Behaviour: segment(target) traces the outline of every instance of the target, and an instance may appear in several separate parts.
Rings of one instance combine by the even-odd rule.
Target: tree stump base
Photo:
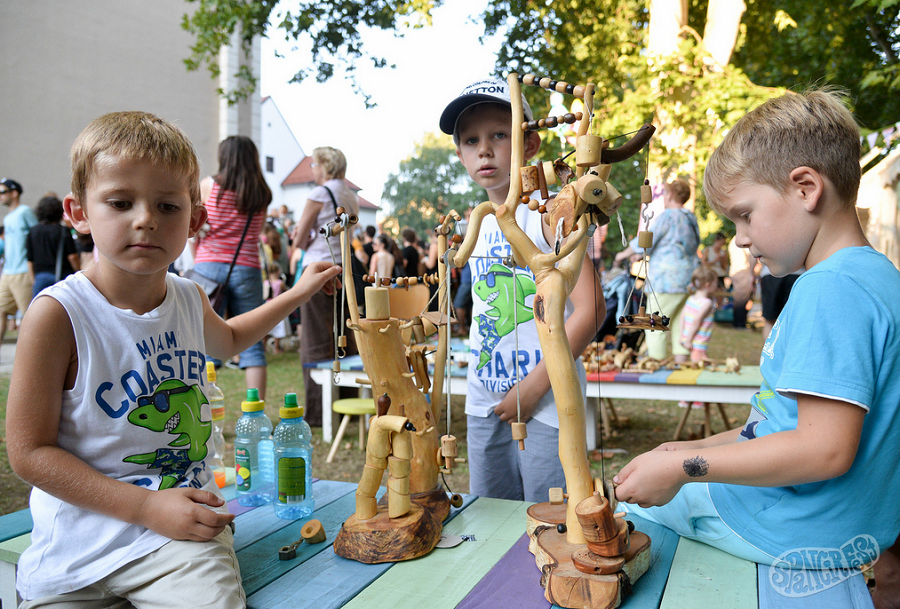
[[[431,552],[440,539],[442,530],[442,522],[449,512],[449,499],[439,486],[431,491],[415,495],[410,498],[410,511],[402,517],[392,519],[388,515],[386,495],[378,502],[378,515],[366,520],[358,520],[354,513],[345,522],[334,543],[334,551],[339,556],[367,564],[402,561],[420,557]]]
[[[541,584],[545,591],[545,598],[550,602],[565,608],[580,609],[612,609],[619,606],[624,598],[630,594],[632,586],[650,567],[650,538],[645,534],[635,531],[630,534],[630,546],[624,555],[624,565],[619,571],[609,574],[591,574],[580,571],[573,560],[573,555],[585,549],[585,545],[570,544],[566,540],[566,534],[558,532],[557,525],[565,522],[566,504],[554,505],[543,503],[531,506],[528,510],[528,528],[531,539],[529,549],[535,556],[536,564],[541,571]]]

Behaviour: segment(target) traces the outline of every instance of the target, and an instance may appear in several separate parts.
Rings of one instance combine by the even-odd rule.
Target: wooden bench
[[[313,516],[321,521],[328,536],[324,543],[298,546],[296,560],[279,561],[277,549],[301,538],[300,531],[306,520],[290,521],[278,519],[271,508],[245,508],[232,499],[228,505],[237,514],[235,544],[249,606],[256,609],[307,608],[330,609],[339,607],[401,609],[474,609],[484,607],[548,608],[533,557],[527,550],[528,539],[524,532],[527,503],[466,496],[462,507],[453,509],[444,528],[445,534],[471,537],[453,549],[437,549],[421,559],[394,564],[366,565],[335,556],[331,545],[345,518],[355,509],[355,484],[332,481],[315,482],[316,511]],[[651,568],[634,586],[632,595],[621,605],[626,609],[655,609],[706,608],[753,609],[872,608],[872,603],[861,573],[805,598],[784,596],[769,581],[769,567],[738,559],[713,548],[677,536],[670,530],[634,517],[637,528],[652,537]],[[15,566],[19,556],[30,542],[30,517],[26,510],[0,518],[0,592],[0,609],[11,609],[18,603],[14,588]]]

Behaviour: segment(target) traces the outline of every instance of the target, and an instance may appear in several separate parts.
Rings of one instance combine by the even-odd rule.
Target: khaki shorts
[[[15,314],[19,309],[24,313],[27,309],[32,298],[32,289],[33,283],[28,273],[23,273],[19,274],[3,274],[0,278],[0,313],[4,313],[11,315]]]
[[[96,583],[69,593],[26,601],[19,605],[19,609],[51,608],[56,609],[97,609],[141,607],[148,609],[170,609],[174,607],[186,607],[210,609],[245,609],[246,603],[238,563],[233,548],[233,538],[230,528],[226,527],[217,537],[207,542],[183,541],[172,540],[151,554],[133,561]]]

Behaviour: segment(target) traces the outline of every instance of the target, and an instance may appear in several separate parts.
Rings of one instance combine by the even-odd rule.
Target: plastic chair
[[[376,408],[374,398],[354,398],[340,399],[333,402],[331,411],[344,414],[340,424],[328,455],[326,459],[326,463],[331,463],[338,448],[348,425],[351,416],[359,416],[359,448],[364,451],[365,443],[365,438],[366,416],[371,416],[376,414]]]

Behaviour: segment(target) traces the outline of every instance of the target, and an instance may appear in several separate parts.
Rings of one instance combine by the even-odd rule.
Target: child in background
[[[76,231],[92,234],[100,256],[96,264],[45,290],[35,299],[23,321],[8,395],[6,439],[10,464],[17,475],[34,486],[29,503],[34,523],[31,544],[18,561],[17,588],[26,609],[42,606],[80,606],[195,607],[242,608],[246,605],[230,527],[232,520],[207,461],[214,450],[210,407],[205,394],[205,352],[225,359],[259,341],[272,326],[338,275],[341,269],[323,261],[308,269],[296,287],[258,308],[225,321],[212,310],[206,295],[195,283],[166,271],[208,218],[200,201],[199,164],[192,144],[178,127],[144,112],[117,112],[97,118],[78,136],[72,150],[72,193],[65,198],[64,207]]]
[[[857,569],[897,542],[900,525],[900,452],[896,448],[900,432],[900,312],[900,273],[888,259],[868,244],[855,210],[860,178],[860,133],[852,115],[839,95],[825,89],[768,100],[739,120],[710,159],[704,178],[704,191],[711,207],[736,223],[736,241],[780,277],[805,267],[763,348],[759,364],[763,382],[743,426],[702,440],[666,443],[633,459],[614,479],[620,506],[687,536],[748,560],[779,567]],[[862,489],[877,489],[876,497],[853,500]]]
[[[699,362],[707,358],[708,345],[714,324],[714,303],[711,297],[717,287],[718,279],[715,271],[711,267],[700,266],[693,271],[689,288],[690,294],[683,308],[683,321],[680,340],[681,345],[690,351],[691,362]],[[693,402],[692,408],[703,408],[704,404],[700,402]],[[687,407],[687,401],[679,401],[678,407]]]
[[[511,255],[511,248],[493,215],[487,215],[481,223],[478,241],[468,262],[472,281],[472,309],[466,407],[470,492],[479,496],[532,501],[547,501],[549,487],[565,487],[565,479],[558,455],[559,420],[531,309],[529,296],[535,292],[534,274],[528,269],[512,269],[502,264],[502,259]],[[453,136],[458,156],[472,180],[486,190],[491,203],[504,204],[510,188],[511,147],[511,110],[509,85],[504,81],[490,79],[473,83],[445,108],[439,121],[442,131]],[[566,306],[566,330],[573,354],[580,355],[591,341],[605,315],[605,301],[588,256]],[[540,214],[521,204],[516,211],[516,222],[540,250],[549,254],[555,241],[552,229],[543,222]],[[510,423],[517,420],[516,365],[520,370],[519,392],[523,422],[527,421],[528,435],[523,452],[512,438]],[[536,131],[525,132],[524,153],[526,161],[537,153],[542,142]],[[586,378],[580,356],[575,358],[583,393],[586,387]],[[525,119],[532,120],[531,111],[523,97]],[[513,300],[514,289],[524,301]]]

